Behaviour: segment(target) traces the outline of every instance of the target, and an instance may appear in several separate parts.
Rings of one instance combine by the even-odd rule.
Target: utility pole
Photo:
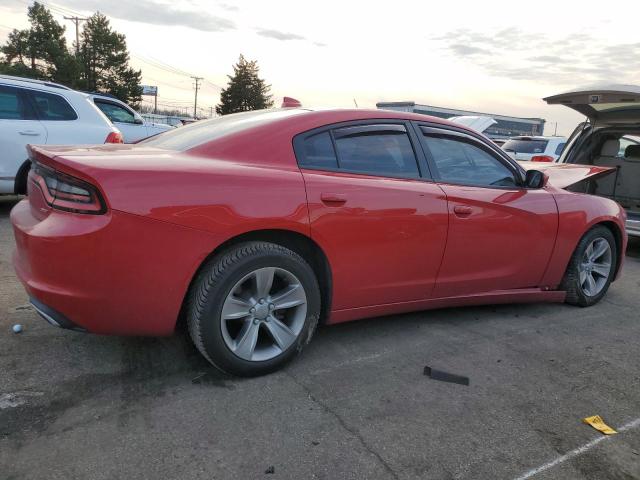
[[[210,117],[208,118],[213,118],[213,106],[210,106]]]
[[[76,55],[80,54],[79,53],[79,24],[80,22],[88,20],[87,18],[83,18],[75,16],[71,17],[64,16],[63,18],[66,20],[70,20],[75,24],[76,44]]]
[[[200,87],[199,81],[203,80],[203,77],[191,76],[191,78],[195,80],[195,84],[194,86],[195,90],[194,111],[194,119],[197,119],[197,103],[198,91]]]

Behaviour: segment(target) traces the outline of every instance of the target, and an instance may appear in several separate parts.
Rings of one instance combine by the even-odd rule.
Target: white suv
[[[557,160],[562,152],[567,140],[565,137],[551,136],[516,136],[508,139],[501,147],[511,158],[520,161],[549,162],[553,162]]]
[[[145,138],[173,129],[173,126],[165,124],[158,124],[146,121],[134,110],[130,106],[116,98],[107,94],[91,93],[90,95],[94,103],[121,132],[125,143],[134,143]]]
[[[0,194],[26,194],[26,183],[30,165],[26,149],[27,144],[87,144],[122,143],[122,136],[120,132],[94,104],[89,95],[78,92],[58,84],[18,77],[0,75]]]

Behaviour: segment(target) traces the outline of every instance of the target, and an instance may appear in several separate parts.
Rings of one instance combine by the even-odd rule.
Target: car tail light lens
[[[40,188],[48,205],[55,209],[76,213],[93,214],[102,214],[106,212],[106,207],[104,202],[96,188],[86,182],[66,174],[62,173],[38,163],[34,163],[29,174],[30,180]]]
[[[107,144],[107,143],[120,144],[124,143],[122,134],[119,132],[110,132],[106,138],[104,143]]]
[[[531,159],[532,162],[553,162],[554,160],[554,158],[550,156],[546,155],[536,155],[538,156],[533,156]]]

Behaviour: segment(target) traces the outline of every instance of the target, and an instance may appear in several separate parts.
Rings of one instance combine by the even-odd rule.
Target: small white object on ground
[[[18,324],[14,324],[12,328],[13,332],[17,334],[22,332],[23,328],[22,325]]]

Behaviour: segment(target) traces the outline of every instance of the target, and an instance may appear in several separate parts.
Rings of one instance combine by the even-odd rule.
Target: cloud
[[[168,4],[149,0],[122,1],[118,0],[65,0],[64,6],[77,9],[99,11],[111,17],[129,21],[133,21],[155,25],[170,26],[182,26],[206,32],[218,32],[236,29],[236,25],[231,20],[204,12],[177,9]]]
[[[491,53],[485,49],[463,44],[452,44],[449,48],[455,53],[461,56],[465,56],[484,55]]]
[[[238,11],[239,9],[239,7],[238,6],[225,3],[219,3],[218,5],[222,8],[228,11]]]
[[[616,83],[633,82],[640,74],[640,42],[611,44],[606,40],[598,39],[587,33],[574,34],[559,38],[551,38],[545,33],[527,32],[515,27],[510,27],[498,31],[491,35],[469,29],[458,29],[430,39],[439,44],[442,50],[478,67],[495,77],[500,77],[515,80],[530,80],[569,85],[595,83]]]
[[[258,35],[265,37],[283,41],[296,40],[305,40],[306,38],[300,35],[292,33],[286,32],[281,31],[273,29],[269,29],[257,28],[256,31]]]

